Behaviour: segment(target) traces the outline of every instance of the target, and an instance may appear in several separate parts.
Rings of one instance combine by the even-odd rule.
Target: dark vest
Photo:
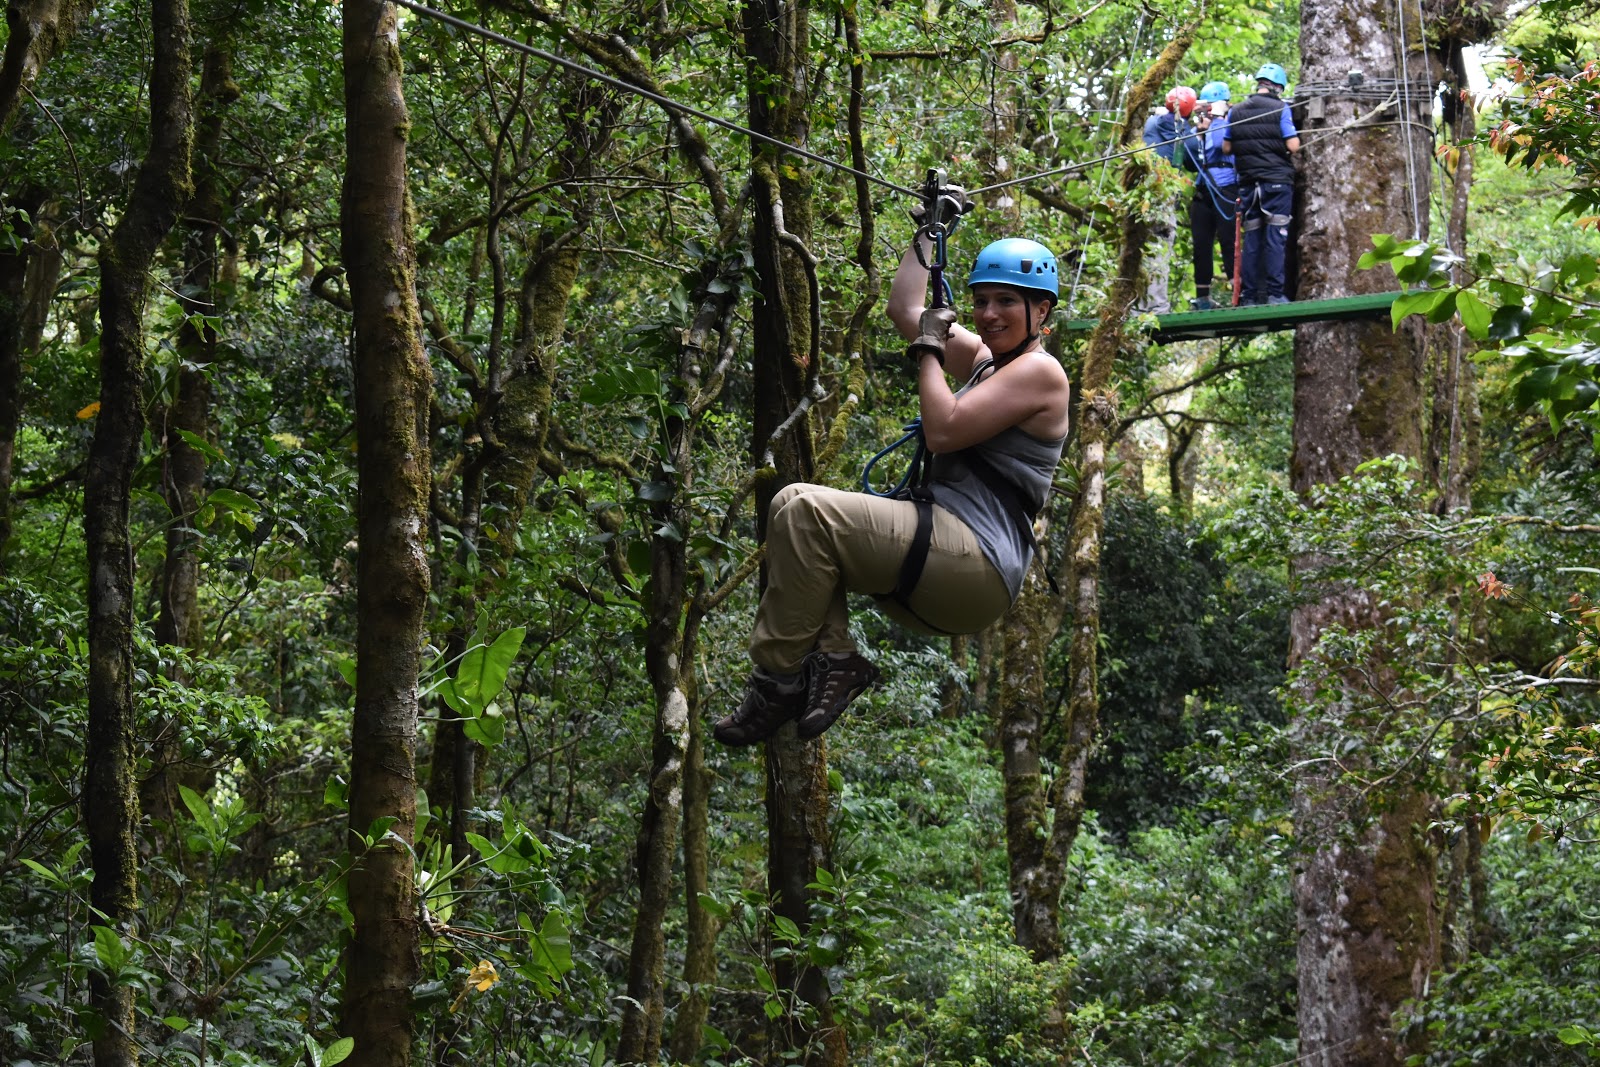
[[[1241,185],[1265,182],[1294,182],[1295,172],[1285,140],[1280,130],[1281,120],[1278,114],[1289,105],[1267,93],[1257,93],[1249,96],[1233,108],[1229,116],[1228,135]]]

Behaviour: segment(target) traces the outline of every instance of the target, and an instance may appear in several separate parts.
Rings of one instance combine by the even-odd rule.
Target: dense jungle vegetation
[[[1600,746],[1595,739],[1600,535],[1600,14],[1592,5],[1306,0],[956,2],[483,0],[449,9],[507,42],[378,0],[8,0],[0,110],[0,1060],[7,1064],[1006,1065],[1564,1065],[1600,1059]],[[884,676],[822,740],[722,749],[708,733],[743,690],[767,500],[795,479],[845,486],[916,411],[915,370],[881,305],[928,169],[979,193],[949,242],[953,277],[992,236],[1034,236],[1061,255],[1064,301],[1048,343],[1075,382],[1074,426],[1026,591],[1006,621],[971,638],[924,638],[859,604],[851,625]],[[1186,228],[1166,250],[1150,227],[1189,199],[1190,177],[1135,150],[1143,121],[1171,85],[1227,81],[1238,101],[1263,61],[1288,66],[1303,135],[1301,297],[1404,290],[1391,319],[1155,345],[1133,298],[1164,271],[1177,304],[1193,290]],[[1471,89],[1463,46],[1486,45],[1492,87]]]

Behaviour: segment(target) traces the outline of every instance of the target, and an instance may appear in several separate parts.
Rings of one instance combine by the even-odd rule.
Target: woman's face
[[[1038,325],[1048,310],[1048,302],[1038,299],[1026,300],[1021,291],[1007,286],[988,284],[980,284],[972,289],[973,322],[975,331],[993,352],[1006,352],[1016,347],[1038,330]],[[1029,323],[1030,303],[1033,322]]]

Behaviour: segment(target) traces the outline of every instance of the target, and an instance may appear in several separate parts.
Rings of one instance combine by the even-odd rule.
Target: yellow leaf
[[[101,401],[96,401],[89,404],[77,412],[77,418],[81,420],[92,418],[98,414],[101,408]]]
[[[474,984],[479,992],[485,992],[499,981],[499,976],[492,962],[488,960],[481,960],[469,971],[468,982]]]

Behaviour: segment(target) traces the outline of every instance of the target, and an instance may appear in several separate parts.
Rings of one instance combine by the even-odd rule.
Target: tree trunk
[[[1112,281],[1100,322],[1088,341],[1080,383],[1080,492],[1071,513],[1070,532],[1074,621],[1070,645],[1068,717],[1054,784],[1047,799],[1040,746],[1044,720],[1045,657],[1062,623],[1066,602],[1045,590],[1042,555],[1031,569],[1019,598],[1003,622],[1004,645],[998,692],[1008,863],[1015,941],[1040,963],[1058,959],[1064,949],[1058,908],[1068,859],[1082,820],[1087,765],[1098,726],[1098,559],[1103,526],[1106,450],[1117,424],[1111,381],[1125,318],[1140,296],[1139,275],[1149,228],[1145,220],[1130,212],[1124,216],[1117,278]],[[1123,126],[1123,144],[1130,147],[1143,127],[1136,121],[1160,85],[1169,78],[1193,39],[1194,26],[1183,27],[1131,91]],[[1040,1028],[1054,1046],[1065,1040],[1065,990],[1058,990]],[[1124,187],[1131,190],[1148,177],[1147,162],[1135,154],[1125,166]]]
[[[224,110],[240,93],[232,78],[232,53],[225,26],[220,39],[207,46],[202,69],[195,149],[195,190],[184,216],[188,225],[180,305],[186,316],[178,331],[179,364],[174,399],[161,418],[166,457],[160,489],[169,511],[155,637],[159,643],[190,650],[201,645],[202,627],[198,612],[199,534],[194,525],[206,469],[204,454],[182,435],[208,440],[211,392],[208,368],[214,361],[218,336],[214,326],[196,324],[195,317],[219,317],[216,279],[225,206],[219,155]],[[177,802],[176,783],[199,784],[179,766],[182,756],[176,728],[164,723],[154,744],[151,771],[139,787],[145,815],[167,821]],[[184,675],[181,659],[174,658],[171,673],[181,681]]]
[[[1059,918],[1059,900],[1065,874],[1065,862],[1053,862],[1048,851],[1049,814],[1042,770],[1041,743],[1044,715],[1045,657],[1061,625],[1064,603],[1051,593],[1042,573],[1047,561],[1041,559],[1030,569],[1018,600],[1004,620],[1006,640],[998,691],[1009,881],[1016,943],[1041,962],[1057,959],[1063,950]]]
[[[1439,957],[1434,858],[1423,837],[1429,814],[1429,800],[1406,786],[1391,786],[1381,797],[1364,797],[1314,758],[1354,737],[1359,753],[1367,726],[1353,710],[1374,698],[1352,675],[1329,666],[1335,695],[1318,700],[1305,682],[1294,734],[1301,771],[1295,776],[1295,826],[1302,857],[1294,888],[1299,918],[1299,1020],[1302,1059],[1326,1067],[1384,1067],[1401,1063],[1389,1020],[1400,1001],[1420,994]],[[1359,322],[1303,325],[1296,330],[1292,486],[1302,494],[1354,472],[1362,461],[1389,454],[1422,458],[1423,356],[1420,329]],[[1426,223],[1431,140],[1426,130],[1392,126],[1356,128],[1307,141],[1303,224],[1300,241],[1300,299],[1319,299],[1380,290],[1392,283],[1379,272],[1355,269],[1373,233],[1417,233]],[[1351,68],[1379,77],[1403,78],[1393,6],[1371,0],[1307,0],[1302,6],[1303,80],[1340,83]],[[1326,586],[1291,614],[1290,664],[1310,668],[1321,636],[1331,627],[1364,630],[1381,624],[1382,610],[1358,587]],[[1327,127],[1341,127],[1369,104],[1333,95],[1325,103]],[[1405,59],[1414,80],[1427,78],[1420,52]],[[1403,33],[1414,48],[1422,39],[1412,9]],[[1418,106],[1432,95],[1421,91],[1401,121],[1419,122]],[[1384,686],[1382,663],[1367,673]]]
[[[813,296],[814,272],[807,262],[812,234],[812,177],[804,164],[764,146],[757,152],[750,177],[754,216],[751,239],[758,281],[753,336],[755,354],[753,459],[759,467],[770,453],[777,476],[762,483],[757,495],[758,530],[764,538],[771,496],[788,483],[813,477],[815,466],[809,419],[802,415],[778,441],[772,435],[799,407],[817,373],[818,307]],[[785,727],[767,745],[765,804],[768,828],[768,887],[774,913],[791,921],[803,932],[810,928],[809,889],[818,868],[831,866],[831,847],[826,818],[829,795],[824,744],[800,741]],[[801,147],[808,143],[812,93],[808,0],[744,0],[743,21],[746,52],[750,59],[748,93],[750,128]],[[773,1049],[803,1051],[807,1065],[843,1065],[847,1055],[843,1031],[834,1025],[826,980],[813,966],[797,966],[792,956],[771,961],[780,994],[803,1001],[815,1009],[815,1026],[789,1011],[774,1020]]]
[[[77,4],[70,0],[8,0],[6,11],[8,36],[3,57],[0,61],[0,132],[8,127],[16,114],[22,94],[36,79],[40,71],[50,59],[72,36],[79,10],[89,4]]]
[[[137,858],[135,835],[139,814],[134,776],[136,713],[133,690],[133,561],[128,519],[131,483],[143,431],[144,341],[142,322],[153,256],[189,195],[192,130],[189,91],[189,21],[186,0],[152,0],[151,17],[154,53],[150,85],[151,142],[127,210],[101,255],[100,408],[91,445],[85,483],[85,534],[88,562],[89,710],[83,805],[94,873],[90,901],[108,927],[130,933],[137,911]],[[93,1042],[96,1067],[126,1067],[138,1061],[132,988],[96,971],[91,974],[91,1007],[104,1024]]]
[[[646,602],[646,667],[656,699],[649,791],[637,841],[636,855],[639,901],[628,964],[628,1000],[624,1002],[617,1060],[620,1064],[658,1063],[665,1023],[665,921],[670,907],[678,829],[684,817],[684,777],[690,749],[692,676],[699,612],[688,600],[687,538],[657,532],[651,539],[651,571]],[[674,379],[682,383],[682,394],[673,398],[693,407],[708,352],[708,340],[725,332],[738,288],[729,243],[738,231],[724,224],[721,241],[706,262],[697,292],[697,314],[686,333]],[[672,470],[659,463],[652,478],[673,487],[671,498],[651,506],[651,526],[658,531],[690,529],[686,497],[692,486],[695,419],[670,416],[667,425]]]
[[[197,532],[193,525],[205,472],[205,457],[177,431],[184,431],[203,440],[209,436],[211,390],[207,368],[214,361],[218,336],[214,327],[196,324],[194,316],[219,316],[216,285],[219,242],[226,205],[219,171],[223,113],[241,92],[232,77],[232,44],[224,38],[206,47],[201,80],[196,142],[195,192],[185,216],[189,227],[181,305],[187,318],[179,328],[178,351],[181,358],[174,402],[167,410],[165,443],[168,456],[161,489],[173,519],[167,529],[160,613],[156,625],[157,641],[189,649],[199,644]]]
[[[395,1067],[409,1063],[412,1043],[411,989],[420,974],[418,911],[411,850],[415,825],[418,677],[429,586],[426,549],[430,472],[427,420],[433,378],[422,345],[422,327],[415,286],[415,255],[406,186],[406,145],[410,124],[402,89],[398,26],[394,7],[380,0],[344,0],[342,11],[346,123],[346,172],[341,210],[343,254],[353,304],[356,432],[358,446],[357,689],[352,738],[349,828],[355,861],[347,882],[354,929],[347,952],[340,1029],[356,1041],[351,1063]],[[370,845],[360,842],[380,819],[391,824]]]
[[[1428,439],[1427,474],[1437,496],[1436,507],[1440,514],[1471,508],[1471,486],[1477,471],[1480,454],[1481,415],[1478,404],[1475,364],[1471,358],[1471,343],[1458,319],[1429,328],[1434,356],[1431,372],[1431,426]],[[1475,153],[1476,113],[1471,99],[1456,104],[1453,138],[1458,146],[1446,236],[1448,248],[1459,256],[1466,256],[1468,241],[1467,223]]]
[[[704,734],[702,716],[697,713],[701,702],[689,693],[690,731],[683,781],[683,855],[685,908],[685,955],[683,971],[684,996],[677,1004],[669,1047],[674,1061],[692,1063],[702,1046],[717,969],[715,946],[721,924],[700,900],[710,889],[709,803],[713,777],[704,760]]]
[[[1020,88],[1018,54],[1014,48],[1001,48],[994,51],[993,61],[987,73],[990,81],[989,106],[984,117],[984,135],[975,154],[986,172],[983,185],[1001,183],[1014,177],[1010,156],[1015,147],[1018,116],[1017,94]],[[1001,214],[993,228],[1000,233],[1015,233],[1021,222],[1021,209],[1017,186],[986,193],[986,205]],[[993,37],[1002,39],[1015,32],[1017,20],[1016,0],[989,0],[989,22]]]
[[[44,199],[41,191],[27,190],[15,202],[16,211],[9,220],[16,239],[14,249],[0,249],[0,575],[5,573],[5,550],[11,534],[11,489],[14,477],[15,442],[20,427],[23,378],[23,355],[26,335],[25,322],[28,304],[27,284],[34,232],[33,219]]]

